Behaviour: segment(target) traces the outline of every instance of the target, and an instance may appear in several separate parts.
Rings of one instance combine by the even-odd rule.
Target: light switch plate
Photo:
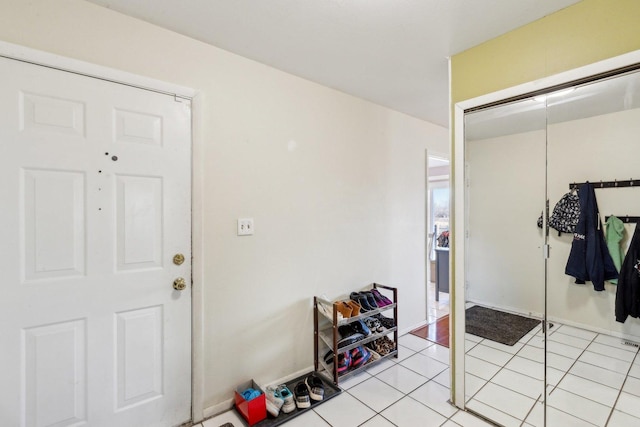
[[[237,234],[238,236],[242,236],[253,235],[254,233],[254,229],[253,218],[239,218],[237,221]]]

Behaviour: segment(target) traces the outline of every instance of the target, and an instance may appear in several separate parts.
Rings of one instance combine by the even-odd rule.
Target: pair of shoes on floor
[[[311,375],[307,376],[304,381],[297,384],[294,389],[296,405],[300,409],[309,408],[311,405],[311,400],[320,401],[324,399],[324,388],[322,380],[312,373]]]
[[[279,414],[280,410],[284,413],[289,413],[295,410],[296,406],[293,395],[286,385],[282,384],[283,385],[272,386],[268,386],[265,391],[267,412],[276,418]]]
[[[278,416],[280,411],[284,404],[284,399],[281,398],[277,392],[276,388],[272,386],[268,386],[265,390],[266,403],[266,407],[267,411],[271,416],[276,417]]]

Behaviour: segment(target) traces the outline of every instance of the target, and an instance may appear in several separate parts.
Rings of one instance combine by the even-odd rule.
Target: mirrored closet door
[[[545,104],[531,98],[465,114],[466,205],[466,266],[465,277],[466,299],[465,382],[466,408],[503,425],[520,425],[544,396],[544,338],[541,325],[544,315],[545,262],[542,253],[545,242],[542,230],[542,212],[545,201],[546,121]]]
[[[640,75],[638,71],[617,74],[523,99],[465,113],[465,317],[465,405],[468,410],[503,426],[640,425],[640,363],[637,344],[640,340],[640,231],[634,236],[640,213]]]
[[[548,240],[551,250],[547,265],[547,317],[550,324],[547,345],[547,426],[566,425],[580,421],[600,426],[640,425],[640,361],[636,359],[640,337],[640,322],[622,310],[617,317],[625,323],[616,321],[616,304],[629,304],[631,296],[625,294],[625,289],[630,290],[629,277],[640,279],[639,260],[629,248],[640,214],[640,72],[629,72],[550,93],[547,97],[547,185],[551,219]],[[576,203],[579,207],[580,219],[574,224],[572,210],[563,207]],[[624,270],[622,264],[627,253],[632,257]],[[627,274],[619,286],[617,276]]]

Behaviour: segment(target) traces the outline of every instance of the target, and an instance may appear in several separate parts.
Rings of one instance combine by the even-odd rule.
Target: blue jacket
[[[589,182],[581,185],[579,189],[580,215],[575,231],[570,254],[565,269],[565,273],[576,278],[575,283],[583,284],[587,281],[591,281],[596,291],[604,291],[604,281],[618,278],[618,273],[608,250],[598,215],[598,208],[593,187]]]
[[[621,269],[616,292],[615,313],[616,321],[624,323],[627,316],[640,317],[640,229],[637,225],[628,251],[623,262]]]

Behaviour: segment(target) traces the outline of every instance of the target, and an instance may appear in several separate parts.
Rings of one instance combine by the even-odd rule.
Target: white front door
[[[0,60],[0,426],[79,426],[104,427],[174,426],[191,419],[191,356],[190,105],[171,96],[7,59]],[[186,290],[174,290],[173,281],[184,277]],[[174,254],[184,254],[184,264],[173,263]]]

